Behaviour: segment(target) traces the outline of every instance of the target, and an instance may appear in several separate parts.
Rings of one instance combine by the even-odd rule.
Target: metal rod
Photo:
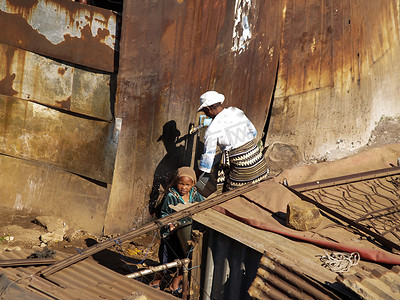
[[[186,266],[186,270],[190,261],[189,257],[181,260],[177,259],[173,262],[153,267],[150,267],[147,269],[132,273],[125,276],[132,279],[139,277],[145,276],[151,274],[153,274],[160,271],[176,267],[179,267]]]
[[[258,184],[249,184],[244,186],[200,202],[195,203],[188,207],[178,212],[173,213],[170,215],[144,225],[142,227],[117,237],[92,246],[77,254],[60,261],[36,273],[39,276],[46,277],[60,270],[86,258],[92,255],[110,247],[146,233],[150,231],[158,229],[166,225],[171,222],[171,223],[185,217],[190,217],[195,214],[204,210],[220,204],[244,193],[248,192],[257,188]]]
[[[389,176],[394,175],[400,174],[400,167],[393,167],[377,170],[371,171],[354,174],[326,179],[295,185],[291,185],[291,189],[292,188],[299,192],[302,192],[331,186],[335,186],[360,181]]]

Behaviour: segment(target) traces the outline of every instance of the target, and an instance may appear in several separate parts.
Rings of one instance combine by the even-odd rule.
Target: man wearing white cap
[[[224,95],[215,91],[208,91],[200,96],[200,106],[198,111],[202,111],[213,120],[209,127],[207,128],[204,139],[204,151],[201,157],[198,169],[206,173],[210,173],[215,161],[217,147],[218,145],[223,153],[220,165],[226,172],[219,172],[218,181],[225,180],[224,186],[224,190],[229,190],[246,184],[259,182],[267,177],[269,172],[264,158],[256,142],[257,131],[255,127],[242,111],[235,107],[223,108],[222,104],[225,99]]]

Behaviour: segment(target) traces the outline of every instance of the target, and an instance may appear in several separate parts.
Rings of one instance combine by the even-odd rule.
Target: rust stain
[[[37,5],[39,1],[40,0],[13,0],[11,1],[7,0],[6,3],[6,4],[9,8],[10,6],[14,7],[23,8],[28,8],[28,9],[33,7]]]
[[[63,109],[70,110],[71,104],[71,96],[69,96],[66,100],[62,101],[56,101],[57,106]]]
[[[9,48],[8,48],[6,52],[6,68],[5,66],[6,72],[6,76],[1,80],[0,81],[0,91],[4,94],[10,95],[14,96],[15,95],[19,93],[12,88],[14,79],[15,79],[16,75],[15,73],[11,74],[11,65],[12,59],[15,53],[15,49]]]
[[[106,37],[110,34],[109,30],[108,30],[104,28],[105,29],[98,29],[97,34],[97,35],[100,40],[100,41],[105,40]]]
[[[66,69],[63,67],[59,67],[58,70],[58,75],[59,73],[62,77],[65,73]]]

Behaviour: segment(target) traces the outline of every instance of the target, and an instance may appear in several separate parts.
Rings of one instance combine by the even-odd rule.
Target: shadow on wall
[[[191,158],[193,143],[193,137],[186,135],[182,138],[179,138],[181,134],[177,128],[174,119],[164,124],[162,135],[158,138],[158,142],[162,141],[167,152],[156,168],[153,179],[153,184],[149,202],[149,211],[152,216],[155,212],[158,218],[156,209],[162,200],[164,193],[168,188],[173,179],[175,173],[178,168],[182,166],[189,166]],[[176,145],[184,140],[185,142],[185,146],[181,145]]]

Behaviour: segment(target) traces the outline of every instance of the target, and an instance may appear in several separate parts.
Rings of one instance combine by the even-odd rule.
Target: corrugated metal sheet
[[[91,72],[55,61],[45,57],[13,47],[0,44],[0,94],[7,96],[11,96],[22,99],[32,101],[63,110],[74,112],[92,117],[110,121],[112,119],[111,108],[111,75],[107,74]]]
[[[324,249],[312,244],[290,239],[280,235],[251,227],[213,210],[207,210],[193,216],[194,220],[206,226],[207,230],[217,234],[219,245],[218,250],[211,240],[211,245],[212,251],[208,249],[207,262],[203,261],[202,268],[205,272],[204,290],[210,295],[217,292],[223,295],[229,293],[224,284],[229,274],[227,270],[238,267],[242,263],[246,264],[247,257],[242,256],[239,250],[232,251],[227,249],[238,249],[245,246],[258,252],[257,256],[259,260],[264,252],[270,262],[261,262],[260,266],[263,270],[261,276],[266,277],[256,279],[256,271],[252,268],[252,275],[255,279],[252,293],[254,292],[253,297],[260,297],[260,299],[279,299],[291,296],[295,293],[301,298],[303,292],[305,299],[317,290],[313,289],[308,292],[302,291],[302,288],[310,288],[310,284],[321,291],[320,285],[329,290],[324,292],[328,298],[336,298],[331,292],[340,297],[353,299],[356,295],[344,285],[337,282],[337,274],[322,265],[320,258],[324,253]],[[217,251],[228,252],[231,256],[228,261],[233,261],[232,257],[236,255],[236,267],[229,263],[229,268],[219,269],[218,274],[214,271],[213,264],[223,264],[219,259],[212,256]],[[352,267],[347,275],[360,274],[365,277],[369,270],[379,267],[378,264],[362,261],[357,265]],[[286,277],[278,274],[278,270],[276,266],[286,268]],[[213,285],[207,283],[207,277],[212,279]],[[264,266],[268,264],[269,269],[266,274]],[[235,246],[230,245],[236,242]],[[245,286],[241,285],[241,290]],[[320,295],[320,300],[324,298]]]
[[[0,0],[0,28],[8,28],[0,32],[0,43],[21,48],[33,52],[39,53],[50,57],[109,72],[114,72],[114,64],[115,50],[118,43],[117,36],[117,16],[114,12],[93,6],[83,5],[74,1],[54,0],[31,0],[27,1],[13,0]]]
[[[208,89],[216,89],[226,95],[225,106],[238,106],[245,112],[255,125],[261,137],[266,120],[273,91],[280,47],[283,1],[229,1],[225,0],[165,1],[124,1],[116,115],[123,119],[123,127],[120,141],[115,175],[117,179],[113,184],[110,200],[109,212],[105,227],[107,232],[116,232],[125,231],[149,220],[149,200],[153,184],[159,182],[167,172],[173,172],[179,166],[191,162],[179,160],[183,157],[190,157],[184,144],[175,144],[177,135],[181,137],[187,133],[190,123],[197,123],[196,114],[199,96]],[[159,140],[163,133],[163,127],[169,124],[174,124],[167,139]],[[128,214],[125,207],[131,208]]]
[[[19,267],[15,268],[11,267],[4,267],[0,268],[0,272],[6,275],[13,283],[44,297],[50,299],[120,299],[128,298],[131,294],[135,294],[131,299],[177,299],[166,293],[160,291],[108,269],[99,264],[92,259],[86,259],[55,274],[46,279],[36,276],[31,276],[44,267],[39,266]],[[28,257],[33,251],[24,250],[18,251],[15,250],[10,252],[4,252],[0,253],[0,259],[20,259]],[[62,253],[57,253],[55,256],[56,260],[68,257]],[[3,291],[4,299],[9,299]]]
[[[285,265],[281,263],[276,259],[265,253],[260,261],[259,268],[257,272],[257,276],[249,289],[250,296],[254,299],[322,299],[334,299],[338,300],[342,298],[336,295],[311,278],[306,276],[302,273],[298,272],[289,265]]]
[[[399,220],[400,212],[400,167],[390,168],[334,178],[293,186],[291,188],[302,190],[302,194],[306,196],[310,199],[337,213],[351,221],[351,225],[361,230],[365,233],[371,232],[372,237],[377,241],[390,248],[394,248],[400,251],[400,238],[398,233],[400,226]]]
[[[399,0],[375,1],[322,1],[318,0],[304,1],[288,0],[285,6],[283,21],[283,31],[276,90],[268,130],[267,143],[279,142],[297,146],[306,159],[319,158],[335,158],[335,152],[343,151],[349,152],[366,144],[377,122],[384,116],[398,116],[400,112],[397,94],[400,89],[400,83],[396,79],[400,73],[400,68],[398,63],[400,53],[399,34]]]
[[[338,281],[340,281],[357,294],[363,299],[388,299],[393,300],[400,299],[400,266],[394,266],[391,270],[387,270],[377,269],[373,270],[367,275],[353,274],[355,275],[344,275],[338,277]]]
[[[119,130],[114,123],[75,117],[41,105],[0,95],[0,152],[11,156],[53,164],[72,172],[103,182],[110,183],[112,179],[116,152],[119,134]]]
[[[327,269],[322,267],[317,255],[323,253],[322,249],[314,245],[291,240],[283,236],[259,229],[253,228],[238,221],[212,210],[208,210],[194,215],[193,219],[198,222],[234,240],[239,244],[242,244],[258,252],[258,261],[264,252],[279,259],[280,262],[291,266],[293,269],[314,279],[319,282],[331,285],[335,283],[337,274]],[[341,292],[346,292],[339,286],[335,287]],[[254,279],[256,275],[256,269],[254,269]]]

